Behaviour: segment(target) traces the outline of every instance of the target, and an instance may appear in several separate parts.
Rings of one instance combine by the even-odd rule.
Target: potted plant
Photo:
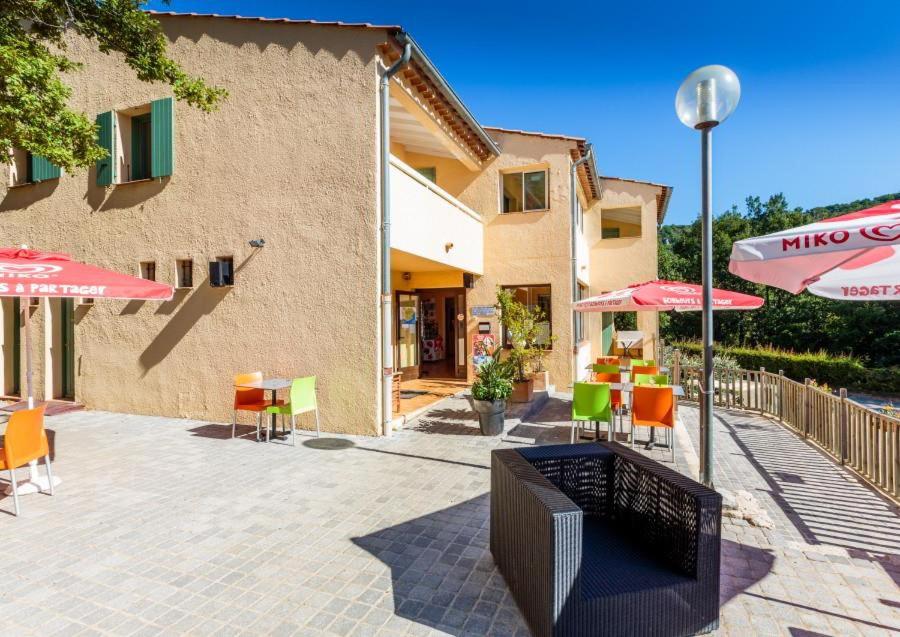
[[[500,316],[501,328],[507,336],[510,346],[508,358],[515,370],[511,402],[530,402],[533,396],[534,380],[531,373],[535,361],[543,355],[544,351],[543,347],[535,343],[542,333],[545,320],[544,312],[538,307],[530,308],[516,300],[508,289],[497,288],[497,306]]]
[[[510,361],[500,361],[499,352],[492,351],[486,355],[486,359],[478,367],[475,381],[472,386],[473,408],[478,414],[480,427],[482,435],[495,436],[503,433],[505,418],[506,402],[513,390],[512,378],[514,374],[514,369]]]
[[[533,387],[534,391],[547,391],[550,386],[550,380],[549,371],[544,368],[544,359],[547,349],[538,346],[535,350],[535,355],[532,361],[532,370],[531,377],[533,381]],[[555,340],[555,336],[552,336],[551,341]]]

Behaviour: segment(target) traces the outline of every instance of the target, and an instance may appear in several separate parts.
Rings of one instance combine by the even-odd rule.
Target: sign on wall
[[[471,307],[471,312],[472,316],[477,317],[494,316],[496,313],[496,308],[491,305],[477,305]]]

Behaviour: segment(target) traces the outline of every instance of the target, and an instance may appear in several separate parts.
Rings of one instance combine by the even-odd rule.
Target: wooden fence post
[[[784,377],[784,371],[779,369],[778,375],[779,375],[777,391],[777,415],[780,422],[784,423],[783,412],[783,399]]]
[[[681,385],[681,373],[680,360],[681,356],[680,351],[681,350],[675,349],[673,353],[673,367],[672,371],[673,377],[673,385]]]
[[[765,393],[763,389],[763,384],[765,376],[765,367],[760,367],[759,374],[756,385],[756,405],[758,410],[761,414],[765,411],[763,406]]]
[[[840,403],[839,436],[838,445],[840,464],[844,466],[847,456],[846,456],[848,421],[847,390],[844,388],[839,388]]]
[[[803,400],[802,403],[803,412],[802,416],[803,420],[803,427],[802,427],[804,438],[808,438],[809,429],[810,411],[811,406],[809,396],[809,390],[811,379],[805,377],[804,382]]]

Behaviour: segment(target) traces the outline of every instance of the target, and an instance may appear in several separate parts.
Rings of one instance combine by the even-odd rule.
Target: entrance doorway
[[[466,328],[465,321],[465,291],[462,287],[449,289],[419,289],[422,322],[420,336],[421,349],[420,378],[448,379],[464,378],[466,370],[465,365],[466,352],[465,343]]]
[[[0,299],[2,306],[3,325],[2,340],[2,395],[13,397],[19,397],[21,393],[20,377],[21,363],[21,305],[18,297]]]
[[[396,321],[397,369],[403,373],[402,380],[406,381],[420,378],[453,379],[466,377],[466,324],[465,319],[466,305],[464,288],[449,288],[445,289],[422,289],[396,292],[395,311]]]

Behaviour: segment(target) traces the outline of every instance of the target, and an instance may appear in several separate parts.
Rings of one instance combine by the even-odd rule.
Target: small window
[[[193,288],[193,261],[190,259],[181,259],[176,261],[176,279],[178,288]]]
[[[140,274],[141,278],[151,281],[156,281],[156,265],[155,261],[146,261],[140,263]]]
[[[419,174],[433,183],[436,183],[436,167],[422,167],[420,168],[416,168],[416,170]]]
[[[9,161],[10,165],[8,186],[15,186],[38,183],[49,180],[60,178],[62,172],[60,167],[53,164],[44,158],[21,149],[14,149],[10,154]]]
[[[77,305],[82,306],[94,306],[94,298],[90,297],[79,297],[77,301]]]
[[[234,285],[234,278],[233,257],[217,257],[216,260],[220,265],[221,279],[222,285],[226,286],[230,286]]]
[[[506,173],[502,174],[502,213],[545,210],[548,208],[547,189],[547,170]]]
[[[621,234],[621,229],[617,227],[603,227],[601,230],[601,239],[607,239],[620,238]]]
[[[29,307],[34,308],[40,307],[39,306],[40,302],[40,298],[38,297],[30,297],[29,300]]]

